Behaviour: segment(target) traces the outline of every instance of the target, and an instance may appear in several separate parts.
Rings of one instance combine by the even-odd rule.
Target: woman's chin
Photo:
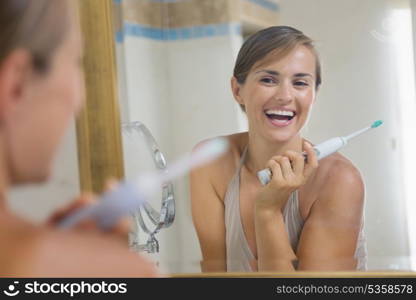
[[[266,139],[270,141],[272,143],[284,143],[288,142],[296,135],[293,131],[283,132],[282,131],[278,132],[274,131],[267,134]]]
[[[273,137],[272,139],[271,137],[271,142],[277,144],[283,144],[289,142],[291,139],[291,137]]]
[[[12,183],[17,185],[28,184],[36,184],[43,183],[49,180],[51,180],[50,179],[52,175],[51,168],[46,168],[41,170],[37,169],[36,171],[30,172],[18,172],[20,173],[14,175],[12,180],[13,182]]]
[[[296,130],[296,118],[295,118],[289,122],[284,123],[284,122],[279,123],[273,122],[272,121],[268,119],[266,120],[264,125],[265,125],[263,137],[264,135],[268,141],[275,143],[283,143],[287,142],[293,138],[298,132]]]
[[[33,180],[34,183],[42,183],[51,179],[52,175],[52,168],[50,167],[51,168],[46,168],[40,172],[37,172],[34,177]]]

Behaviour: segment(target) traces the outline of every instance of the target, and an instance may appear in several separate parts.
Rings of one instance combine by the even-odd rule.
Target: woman
[[[365,268],[366,253],[362,222],[364,199],[364,185],[359,172],[348,159],[337,153],[318,161],[311,144],[301,137],[301,130],[307,121],[321,81],[321,71],[319,59],[311,39],[296,29],[285,26],[276,26],[259,31],[248,39],[241,48],[235,66],[231,84],[234,98],[247,114],[249,131],[228,136],[231,147],[226,155],[214,162],[191,172],[191,193],[193,218],[203,254],[202,269],[206,271],[246,271],[349,270]],[[267,167],[273,174],[271,181],[263,187],[256,176],[257,172]],[[306,151],[307,159],[301,153]]]
[[[49,225],[41,226],[32,224],[12,214],[8,209],[6,203],[7,199],[6,195],[10,186],[47,180],[51,167],[51,163],[57,147],[70,121],[83,103],[83,80],[81,66],[82,55],[80,33],[72,4],[76,1],[64,0],[1,0],[0,5],[0,182],[1,203],[0,208],[0,272],[2,276],[47,277],[58,277],[149,276],[155,275],[155,267],[137,255],[128,251],[127,242],[120,232],[121,227],[115,228],[113,232],[104,233],[92,228],[90,223],[75,230],[67,232],[58,231]],[[57,221],[71,211],[91,200],[82,198],[68,208],[55,215],[50,223]]]

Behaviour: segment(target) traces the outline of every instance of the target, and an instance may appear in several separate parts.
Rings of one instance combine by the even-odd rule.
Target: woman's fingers
[[[305,165],[305,167],[303,173],[306,178],[307,178],[315,171],[318,166],[318,159],[316,153],[311,144],[305,141],[303,144],[303,149],[307,154],[307,162]]]
[[[303,155],[297,152],[293,151],[286,151],[285,154],[285,156],[287,156],[291,162],[292,169],[294,174],[297,176],[299,176],[303,174],[305,163],[305,159]]]
[[[131,228],[132,222],[131,218],[125,217],[123,218],[121,218],[110,230],[110,232],[115,234],[119,236],[123,239],[127,241],[128,239],[129,233],[131,232]]]
[[[118,180],[112,177],[113,178],[110,178],[105,181],[104,188],[105,191],[109,191],[113,190],[118,186],[119,182]]]
[[[117,234],[128,239],[128,235],[131,230],[131,218],[125,217],[126,218],[122,218],[109,230],[112,234],[113,233]],[[114,178],[108,178],[104,186],[106,191],[110,191],[116,189],[119,184],[118,180]]]
[[[63,208],[57,211],[47,220],[46,224],[50,226],[56,226],[63,220],[70,215],[90,205],[97,203],[98,200],[96,196],[90,193],[84,193],[77,198],[71,203]],[[128,234],[131,230],[131,222],[130,218],[126,217],[120,219],[116,224],[109,229],[104,231],[120,236],[124,239],[128,239]],[[97,221],[91,218],[78,223],[74,229],[83,230],[92,230],[96,231],[98,230],[103,230],[97,226]],[[111,191],[117,187],[118,183],[115,179],[108,179],[105,184],[105,191]]]
[[[308,156],[308,161],[306,164],[304,154],[293,151],[287,151],[282,155],[274,156],[268,161],[267,166],[272,174],[271,182],[259,193],[259,197],[256,203],[256,209],[267,209],[279,207],[283,208],[287,200],[292,192],[304,184],[317,166],[317,158],[315,152],[310,144],[305,144],[303,148],[306,152]]]
[[[67,216],[76,211],[88,205],[90,205],[96,202],[97,201],[94,195],[90,193],[83,193],[81,195],[68,205],[64,207],[59,209],[54,213],[49,218],[46,223],[49,225],[51,225],[55,226]]]
[[[283,176],[286,181],[290,181],[293,180],[295,175],[294,174],[292,167],[291,162],[289,158],[285,156],[281,156],[278,161],[281,167]]]
[[[272,177],[280,186],[289,183],[294,179],[295,175],[293,171],[290,159],[288,157],[279,155],[272,158],[269,162],[268,166],[269,168],[272,172]],[[274,172],[272,168],[273,168],[277,169]],[[276,172],[278,176],[276,178],[275,176]],[[273,167],[270,167],[270,163],[273,166]]]
[[[309,161],[305,162],[305,158],[303,154],[293,151],[286,151],[284,155],[280,155],[272,157],[271,161],[273,161],[280,166],[279,171],[280,169],[281,179],[278,180],[284,180],[288,186],[297,186],[304,182],[314,171],[318,165],[317,158],[316,154],[313,148],[309,143],[305,142],[303,146],[304,150],[307,154],[308,160]],[[269,166],[270,170],[272,168]]]
[[[282,182],[284,178],[282,172],[282,170],[280,164],[274,159],[272,159],[268,161],[267,166],[271,172],[273,181],[280,182]]]

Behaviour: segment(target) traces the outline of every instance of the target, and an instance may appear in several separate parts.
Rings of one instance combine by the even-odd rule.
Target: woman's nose
[[[281,103],[287,103],[292,101],[293,99],[293,95],[292,90],[290,85],[286,83],[282,83],[282,84],[278,86],[275,96],[275,99]]]

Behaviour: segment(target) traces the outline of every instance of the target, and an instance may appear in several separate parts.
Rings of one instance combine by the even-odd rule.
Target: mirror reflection
[[[413,44],[415,27],[412,17],[415,7],[414,0],[367,0],[363,1],[303,0],[184,0],[170,1],[124,0],[115,2],[116,46],[122,122],[141,122],[150,130],[169,162],[212,137],[227,136],[230,143],[229,151],[221,158],[194,171],[186,178],[175,181],[176,218],[173,226],[159,233],[160,252],[150,256],[169,272],[231,271],[354,270],[414,270],[416,246],[414,216],[413,167],[415,163],[412,153],[416,145],[412,117],[416,109]],[[346,136],[377,121],[384,120],[382,126],[355,138],[339,151],[319,160],[312,147],[334,137]],[[125,165],[136,168],[133,173],[146,168],[125,144]],[[256,173],[265,168],[272,172],[272,181],[263,188]]]
[[[159,242],[157,238],[159,231],[172,225],[175,217],[175,203],[173,185],[171,181],[165,181],[162,187],[162,191],[161,195],[157,193],[151,193],[144,201],[143,205],[139,207],[138,211],[133,214],[133,229],[130,235],[130,247],[136,251],[145,251],[149,253],[159,253]],[[139,165],[133,163],[125,166],[126,177],[135,178],[143,176],[144,168],[149,172],[154,168],[163,173],[167,173],[167,162],[156,141],[146,126],[139,122],[124,123],[122,128],[124,135],[124,148],[128,157],[135,157],[134,161],[139,163]],[[152,167],[148,166],[148,162],[152,162]],[[140,170],[141,174],[136,174],[136,170]],[[141,230],[145,235],[140,234]]]

